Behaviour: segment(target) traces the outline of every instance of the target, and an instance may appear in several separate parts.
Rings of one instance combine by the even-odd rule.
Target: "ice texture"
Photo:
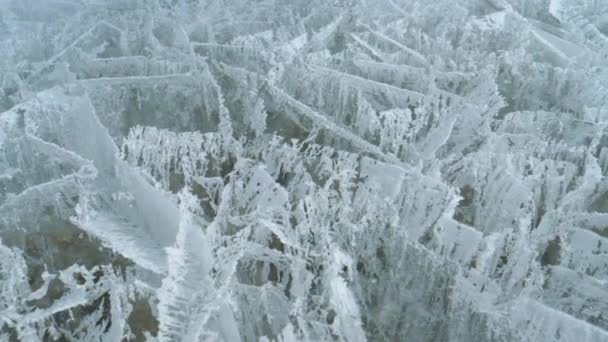
[[[0,0],[0,341],[269,341],[600,342],[608,341],[608,138],[608,0]]]

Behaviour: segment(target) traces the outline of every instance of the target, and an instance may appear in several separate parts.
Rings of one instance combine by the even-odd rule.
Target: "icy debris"
[[[607,2],[578,0],[441,0],[329,1],[65,0],[0,0],[0,340],[14,341],[566,341],[606,341],[608,337],[608,161]]]

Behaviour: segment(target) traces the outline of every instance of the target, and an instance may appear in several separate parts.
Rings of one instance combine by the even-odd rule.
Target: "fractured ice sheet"
[[[225,1],[195,0],[0,0],[0,341],[502,341],[608,341],[608,179],[608,2],[587,0],[348,0]]]

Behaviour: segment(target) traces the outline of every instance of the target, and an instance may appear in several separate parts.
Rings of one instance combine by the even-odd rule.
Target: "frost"
[[[608,341],[608,159],[608,2],[587,0],[377,0],[321,1],[91,0],[0,0],[0,341]]]

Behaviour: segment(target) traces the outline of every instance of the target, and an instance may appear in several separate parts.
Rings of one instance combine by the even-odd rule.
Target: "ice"
[[[0,0],[0,341],[505,341],[607,341],[608,337],[608,75],[607,1],[584,0],[347,0],[231,1],[185,0]]]

